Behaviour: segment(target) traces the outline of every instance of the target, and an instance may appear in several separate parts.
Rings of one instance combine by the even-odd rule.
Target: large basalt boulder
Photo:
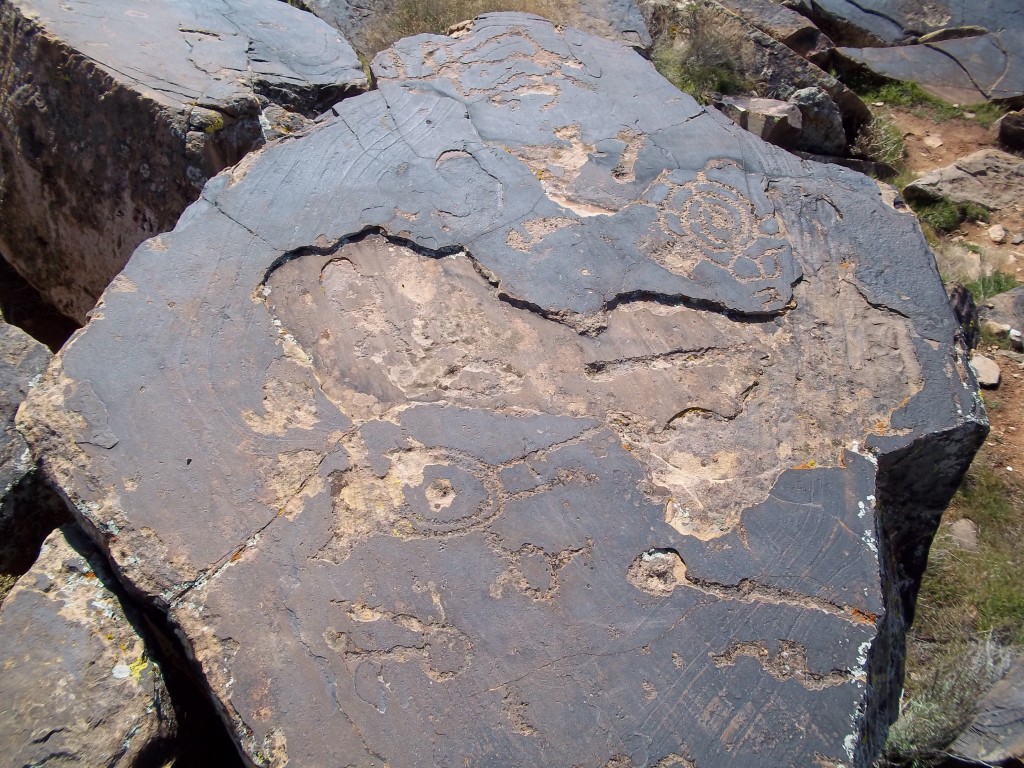
[[[457,39],[424,35],[404,41],[374,60],[379,90],[343,102],[301,139],[274,144],[212,181],[172,232],[144,243],[108,290],[90,326],[62,350],[18,419],[33,448],[137,594],[168,612],[248,759],[257,765],[384,764],[868,766],[879,750],[898,704],[904,631],[932,533],[987,427],[933,260],[913,215],[892,208],[887,192],[862,175],[805,161],[764,143],[672,87],[641,57],[619,45],[522,15],[482,16]]]
[[[836,61],[842,68],[860,67],[879,77],[914,82],[933,95],[950,103],[973,104],[993,100],[1019,105],[1024,98],[1024,31],[1023,27],[984,35],[935,41],[922,44],[881,48],[835,48]]]
[[[178,725],[160,669],[149,658],[145,644],[129,619],[139,620],[106,586],[111,578],[94,546],[72,525],[48,536],[36,564],[20,579],[0,608],[0,750],[5,766],[51,765],[128,767],[143,765],[165,765],[156,756],[170,753]]]
[[[911,200],[931,201],[945,199],[961,203],[972,203],[993,210],[1013,209],[1024,203],[1024,159],[996,149],[984,149],[958,159],[951,165],[930,172],[915,180],[904,189],[904,195]]]
[[[306,13],[275,0],[175,0],[153,4],[144,0],[113,0],[99,4],[58,0],[0,0],[0,126],[0,250],[23,276],[62,312],[81,323],[101,292],[143,239],[170,228],[210,177],[263,143],[262,107],[270,101],[311,116],[346,93],[365,87],[365,77],[351,47],[332,28]]]

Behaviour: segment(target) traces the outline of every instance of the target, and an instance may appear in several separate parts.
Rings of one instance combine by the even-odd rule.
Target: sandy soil
[[[994,350],[983,349],[979,352],[988,355],[1000,365],[1002,380],[998,389],[984,391],[983,394],[992,428],[987,442],[998,467],[1006,471],[1006,467],[1011,467],[1014,474],[1019,475],[1016,485],[1024,484],[1024,362],[1020,362],[1022,355],[1010,356]]]
[[[904,110],[882,108],[882,112],[887,115],[902,129],[907,153],[907,170],[915,176],[952,164],[959,158],[985,148],[996,147],[994,129],[984,127],[971,119],[955,119],[937,123]],[[993,212],[989,223],[964,222],[959,230],[951,234],[949,239],[953,242],[977,245],[986,251],[981,263],[987,266],[982,271],[994,268],[1014,276],[1020,281],[1024,281],[1024,244],[1012,245],[1013,235],[1024,234],[1024,193],[1021,204],[1012,209],[1006,209]],[[995,244],[990,238],[987,230],[994,224],[1001,224],[1010,233],[1004,244]]]

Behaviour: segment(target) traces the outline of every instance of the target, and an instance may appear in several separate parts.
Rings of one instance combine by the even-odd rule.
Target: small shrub
[[[378,11],[375,16],[373,25],[364,31],[366,54],[370,57],[402,38],[423,33],[442,34],[453,25],[486,13],[498,11],[512,11],[534,14],[547,18],[556,24],[571,24],[577,19],[578,3],[571,0],[399,0],[392,12]]]
[[[881,765],[919,768],[941,765],[946,755],[944,751],[955,739],[976,713],[977,703],[986,690],[1004,674],[1012,658],[1012,653],[989,634],[949,650],[938,659],[933,659],[934,675],[918,692],[902,701],[899,718],[890,731]]]
[[[889,164],[895,167],[900,165],[906,156],[903,132],[889,117],[879,116],[874,118],[862,128],[856,139],[852,148],[854,155],[870,160]]]
[[[705,103],[716,93],[730,94],[750,91],[754,88],[745,75],[752,53],[747,35],[735,20],[699,2],[692,2],[673,8],[658,6],[652,25],[652,33],[656,41],[651,58],[659,72],[677,87]]]

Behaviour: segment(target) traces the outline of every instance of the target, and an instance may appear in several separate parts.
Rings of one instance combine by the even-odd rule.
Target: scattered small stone
[[[978,529],[976,524],[971,520],[967,518],[963,518],[953,522],[950,527],[950,534],[954,545],[961,549],[971,552],[976,552],[978,549]]]
[[[1018,352],[1024,352],[1024,337],[1020,330],[1011,328],[1009,332],[1009,336],[1012,348]]]
[[[931,148],[937,148],[943,146],[944,141],[940,138],[942,137],[929,135],[923,139],[923,143],[927,146]]]
[[[993,243],[1000,244],[1005,243],[1008,235],[1007,230],[1001,224],[995,224],[988,228],[988,236]]]
[[[976,113],[968,111],[965,111],[963,114],[965,118],[969,119],[973,119],[976,117]]]
[[[974,355],[970,361],[971,367],[974,371],[979,384],[982,388],[997,388],[1000,382],[1001,374],[998,364],[990,358],[980,355]]]
[[[885,102],[880,101],[872,103],[874,104],[872,105],[876,107],[881,107],[885,106]]]
[[[1011,244],[1015,245],[1019,245],[1024,244],[1024,233],[1016,233],[1011,240]]]

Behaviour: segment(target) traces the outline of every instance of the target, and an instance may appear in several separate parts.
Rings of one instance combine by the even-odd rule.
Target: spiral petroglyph
[[[651,258],[673,273],[701,282],[709,276],[727,277],[748,285],[764,284],[758,291],[762,297],[776,301],[789,292],[790,278],[794,270],[793,251],[771,203],[764,192],[762,179],[744,174],[734,162],[721,160],[709,162],[703,171],[692,173],[676,171],[666,173],[648,190],[648,196],[659,203],[659,225],[668,240],[652,251]]]

